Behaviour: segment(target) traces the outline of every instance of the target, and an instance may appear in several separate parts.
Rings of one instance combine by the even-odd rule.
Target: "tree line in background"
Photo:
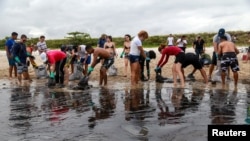
[[[67,33],[67,35],[64,39],[60,39],[46,40],[46,43],[48,47],[52,49],[59,48],[63,44],[69,45],[67,44],[73,45],[88,44],[93,46],[97,46],[98,38],[91,38],[90,34],[76,31],[77,32],[73,32]],[[211,33],[203,32],[205,33],[200,33],[180,34],[171,34],[175,37],[175,41],[183,35],[186,35],[186,38],[188,42],[188,47],[192,47],[192,44],[198,35],[205,40],[206,44],[205,46],[207,47],[211,47],[212,45],[212,40],[213,36],[217,33]],[[157,36],[151,36],[146,40],[144,41],[143,46],[146,47],[157,47],[161,44],[166,44],[166,40],[168,36],[169,35],[161,35]],[[247,31],[228,31],[228,32],[231,36],[235,36],[237,40],[236,41],[236,45],[239,46],[249,46],[247,41],[249,40],[248,38]],[[117,48],[123,47],[124,38],[122,37],[113,37],[113,42],[115,42]],[[27,45],[34,44],[35,44],[39,41],[39,37],[35,38],[31,38],[27,41]],[[6,40],[10,37],[6,37],[5,39],[0,40],[0,45],[1,49],[4,49],[4,47]]]

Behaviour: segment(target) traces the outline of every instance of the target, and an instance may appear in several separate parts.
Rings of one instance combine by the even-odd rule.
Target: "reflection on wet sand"
[[[235,117],[235,107],[237,103],[237,91],[235,91],[231,92],[227,90],[218,89],[214,89],[210,91],[210,97],[211,115],[211,123],[214,124],[227,124],[234,123]]]
[[[164,136],[163,140],[171,140],[171,138],[183,137],[187,135],[198,135],[202,136],[206,134],[204,131],[207,124],[227,124],[250,123],[250,101],[250,91],[249,84],[239,91],[233,91],[229,89],[215,89],[209,89],[197,86],[185,88],[174,88],[162,83],[149,83],[140,87],[123,89],[119,88],[117,89],[105,87],[98,88],[85,91],[68,91],[64,89],[60,91],[56,89],[48,89],[44,86],[38,87],[27,86],[8,89],[3,89],[3,93],[0,96],[1,103],[4,103],[3,99],[7,97],[7,115],[10,117],[0,117],[1,123],[7,123],[1,127],[9,128],[0,135],[13,140],[12,136],[21,140],[79,140],[84,139],[103,140],[112,140],[114,131],[123,140],[141,140],[136,137],[141,129],[145,129],[145,134],[141,134],[147,139],[154,140]],[[174,129],[175,134],[169,131]],[[184,134],[179,136],[179,131]],[[5,110],[0,108],[0,112]],[[181,128],[187,126],[191,128]],[[127,137],[126,131],[129,133]]]
[[[186,92],[186,89],[182,88],[162,88],[162,84],[158,84],[156,89],[155,92],[156,99],[158,108],[160,109],[160,113],[158,113],[158,118],[160,122],[160,125],[163,126],[166,124],[175,124],[185,122],[181,117],[183,117],[187,112],[191,112],[193,113],[198,110],[199,105],[202,101],[204,94],[204,90],[193,89],[190,100],[188,99],[188,95],[189,91]]]
[[[150,105],[149,96],[150,91],[149,89],[145,90],[142,88],[135,88],[128,90],[129,89],[125,89],[125,100],[124,104],[125,108],[125,119],[128,121],[132,119],[140,120],[144,120],[146,118],[152,117],[152,112],[156,111],[155,110],[155,108]]]
[[[35,117],[35,115],[34,113],[37,109],[32,102],[32,98],[29,87],[27,85],[26,87],[22,87],[14,88],[11,90],[10,105],[10,117],[9,115],[10,126],[16,129],[16,134],[25,134],[29,129],[31,125],[32,127],[31,119]]]

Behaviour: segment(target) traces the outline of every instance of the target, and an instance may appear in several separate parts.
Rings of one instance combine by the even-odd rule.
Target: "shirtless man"
[[[221,68],[222,72],[221,74],[222,84],[224,87],[225,83],[225,79],[226,73],[225,73],[228,69],[229,65],[230,66],[233,73],[234,79],[234,85],[237,86],[238,78],[239,64],[238,66],[237,54],[239,54],[239,50],[238,50],[233,42],[227,41],[227,37],[225,36],[221,36],[220,38],[220,42],[218,50],[218,55],[221,56]]]
[[[95,48],[95,49],[91,46],[87,45],[86,48],[85,48],[88,53],[89,54],[93,54],[93,61],[90,67],[88,67],[88,74],[89,74],[93,71],[95,66],[99,63],[101,59],[104,59],[104,61],[101,67],[100,72],[100,76],[99,85],[102,85],[104,80],[104,85],[107,85],[107,73],[106,73],[108,69],[114,62],[114,57],[112,56],[111,55],[108,51],[103,48]]]

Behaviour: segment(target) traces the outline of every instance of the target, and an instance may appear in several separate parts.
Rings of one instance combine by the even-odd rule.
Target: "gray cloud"
[[[57,0],[0,0],[0,7],[2,11],[0,14],[1,18],[0,27],[1,27],[0,38],[4,38],[5,36],[9,36],[12,31],[16,31],[20,34],[24,33],[31,37],[37,37],[43,34],[47,39],[60,38],[64,38],[68,32],[77,31],[89,33],[93,37],[99,37],[103,32],[115,36],[122,36],[128,33],[134,36],[139,30],[143,29],[148,31],[150,35],[165,35],[171,33],[175,34],[180,33],[211,32],[216,32],[219,28],[223,27],[227,30],[250,30],[249,20],[250,21],[249,11],[248,8],[250,4],[248,0],[242,1],[229,0],[225,1],[211,0],[207,2],[200,0],[185,1],[181,0],[112,0]]]

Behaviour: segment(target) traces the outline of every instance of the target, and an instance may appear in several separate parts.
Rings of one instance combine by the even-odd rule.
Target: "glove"
[[[91,73],[94,69],[94,68],[90,66],[89,68],[88,66],[88,73]]]
[[[14,58],[14,59],[18,64],[21,63],[21,62],[18,56],[17,56],[15,57]]]
[[[161,68],[162,67],[157,66],[155,69],[156,74],[157,73],[160,72]]]
[[[150,61],[150,58],[148,57],[146,57],[146,61]]]
[[[35,60],[35,57],[31,55],[27,57],[30,57],[28,58]]]
[[[50,73],[50,78],[54,79],[55,77],[55,73],[53,72]]]
[[[123,58],[124,52],[125,51],[123,51],[120,56],[120,58]]]

